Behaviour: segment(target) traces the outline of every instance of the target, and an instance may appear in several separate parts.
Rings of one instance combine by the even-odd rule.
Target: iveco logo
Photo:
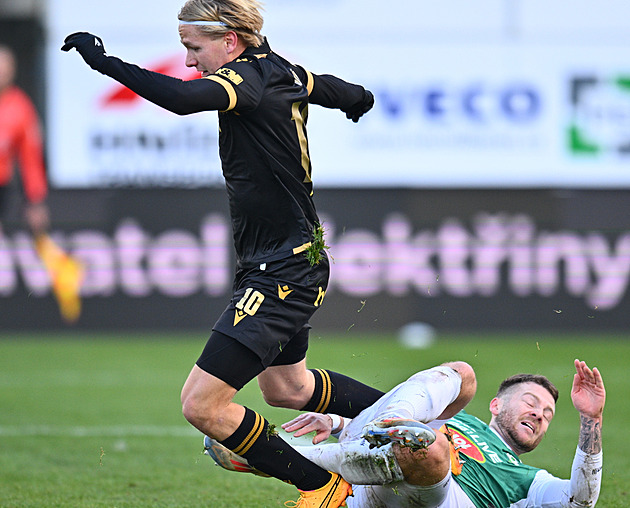
[[[479,82],[466,84],[461,86],[431,85],[399,89],[386,88],[376,89],[376,103],[386,117],[394,121],[401,121],[411,117],[421,117],[428,121],[437,122],[444,122],[465,120],[472,123],[494,122],[499,119],[513,123],[524,123],[533,121],[539,117],[542,105],[541,93],[534,85],[525,83],[503,84],[494,84]]]

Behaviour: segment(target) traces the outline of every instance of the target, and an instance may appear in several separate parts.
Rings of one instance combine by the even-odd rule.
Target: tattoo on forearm
[[[581,423],[578,447],[587,454],[595,454],[601,452],[602,448],[601,422],[592,418],[582,416],[580,417]]]

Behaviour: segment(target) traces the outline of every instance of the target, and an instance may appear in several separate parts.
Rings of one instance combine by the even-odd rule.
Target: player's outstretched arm
[[[303,78],[305,82],[312,82],[312,88],[309,95],[309,103],[318,105],[332,109],[338,109],[345,113],[347,118],[356,123],[365,114],[371,110],[374,104],[374,94],[360,85],[347,82],[333,75],[318,75],[310,73],[298,66],[298,71],[304,74]]]
[[[580,416],[580,430],[577,450],[573,461],[566,504],[561,506],[574,507],[595,506],[600,492],[603,460],[601,427],[606,394],[602,378],[597,368],[590,369],[585,362],[576,359],[574,363],[576,371],[573,382],[571,394],[572,401]]]
[[[600,492],[603,460],[601,434],[601,426],[605,395],[604,385],[600,373],[596,368],[590,369],[585,362],[574,360],[576,372],[574,377],[571,397],[574,405],[580,415],[580,431],[578,444],[572,465],[570,480],[564,480],[554,477],[544,470],[539,471],[528,493],[528,498],[532,504],[541,508],[568,508],[595,507]]]
[[[223,110],[228,108],[230,102],[228,94],[223,86],[209,79],[198,79],[186,81],[145,69],[107,54],[101,38],[88,32],[77,32],[67,36],[61,49],[67,52],[74,48],[91,68],[116,80],[147,100],[167,110],[179,115],[185,115],[205,111]]]
[[[569,492],[569,507],[595,506],[600,492],[602,469],[602,440],[601,427],[606,394],[602,378],[597,368],[590,369],[585,362],[576,359],[574,363],[576,371],[573,382],[571,394],[572,401],[580,416],[580,428],[578,444],[572,467]]]
[[[604,384],[600,373],[597,368],[590,369],[585,362],[575,359],[576,373],[574,377],[571,395],[574,406],[580,415],[580,431],[578,447],[587,454],[595,454],[602,451],[602,445],[601,428],[606,395]]]

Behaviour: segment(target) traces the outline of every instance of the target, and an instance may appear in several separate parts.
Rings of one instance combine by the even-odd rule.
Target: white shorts
[[[458,395],[461,384],[461,378],[451,368],[440,366],[416,374],[390,391],[372,406],[364,411],[349,424],[340,437],[340,441],[360,439],[363,426],[373,420],[391,417],[412,418],[426,423],[437,430],[444,422],[435,420],[441,413]],[[416,486],[403,481],[385,485],[362,485],[352,486],[356,494],[347,500],[349,508],[400,508],[404,507],[445,508],[475,508],[473,503],[454,480],[450,474],[437,484],[429,487]],[[440,389],[434,389],[437,384]]]
[[[429,487],[423,487],[409,484],[405,481],[382,486],[368,485],[361,485],[353,486],[353,496],[346,499],[348,508],[419,508],[475,508],[475,506],[458,484],[454,481],[450,473],[447,477],[439,483]]]

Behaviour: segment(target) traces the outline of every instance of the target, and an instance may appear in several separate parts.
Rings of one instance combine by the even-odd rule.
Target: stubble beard
[[[533,442],[525,442],[519,437],[515,427],[514,422],[518,422],[518,419],[512,414],[506,411],[501,411],[495,418],[497,426],[501,429],[501,433],[508,443],[509,446],[518,454],[530,452],[537,447],[542,437],[540,437]],[[519,422],[515,424],[520,426]]]

